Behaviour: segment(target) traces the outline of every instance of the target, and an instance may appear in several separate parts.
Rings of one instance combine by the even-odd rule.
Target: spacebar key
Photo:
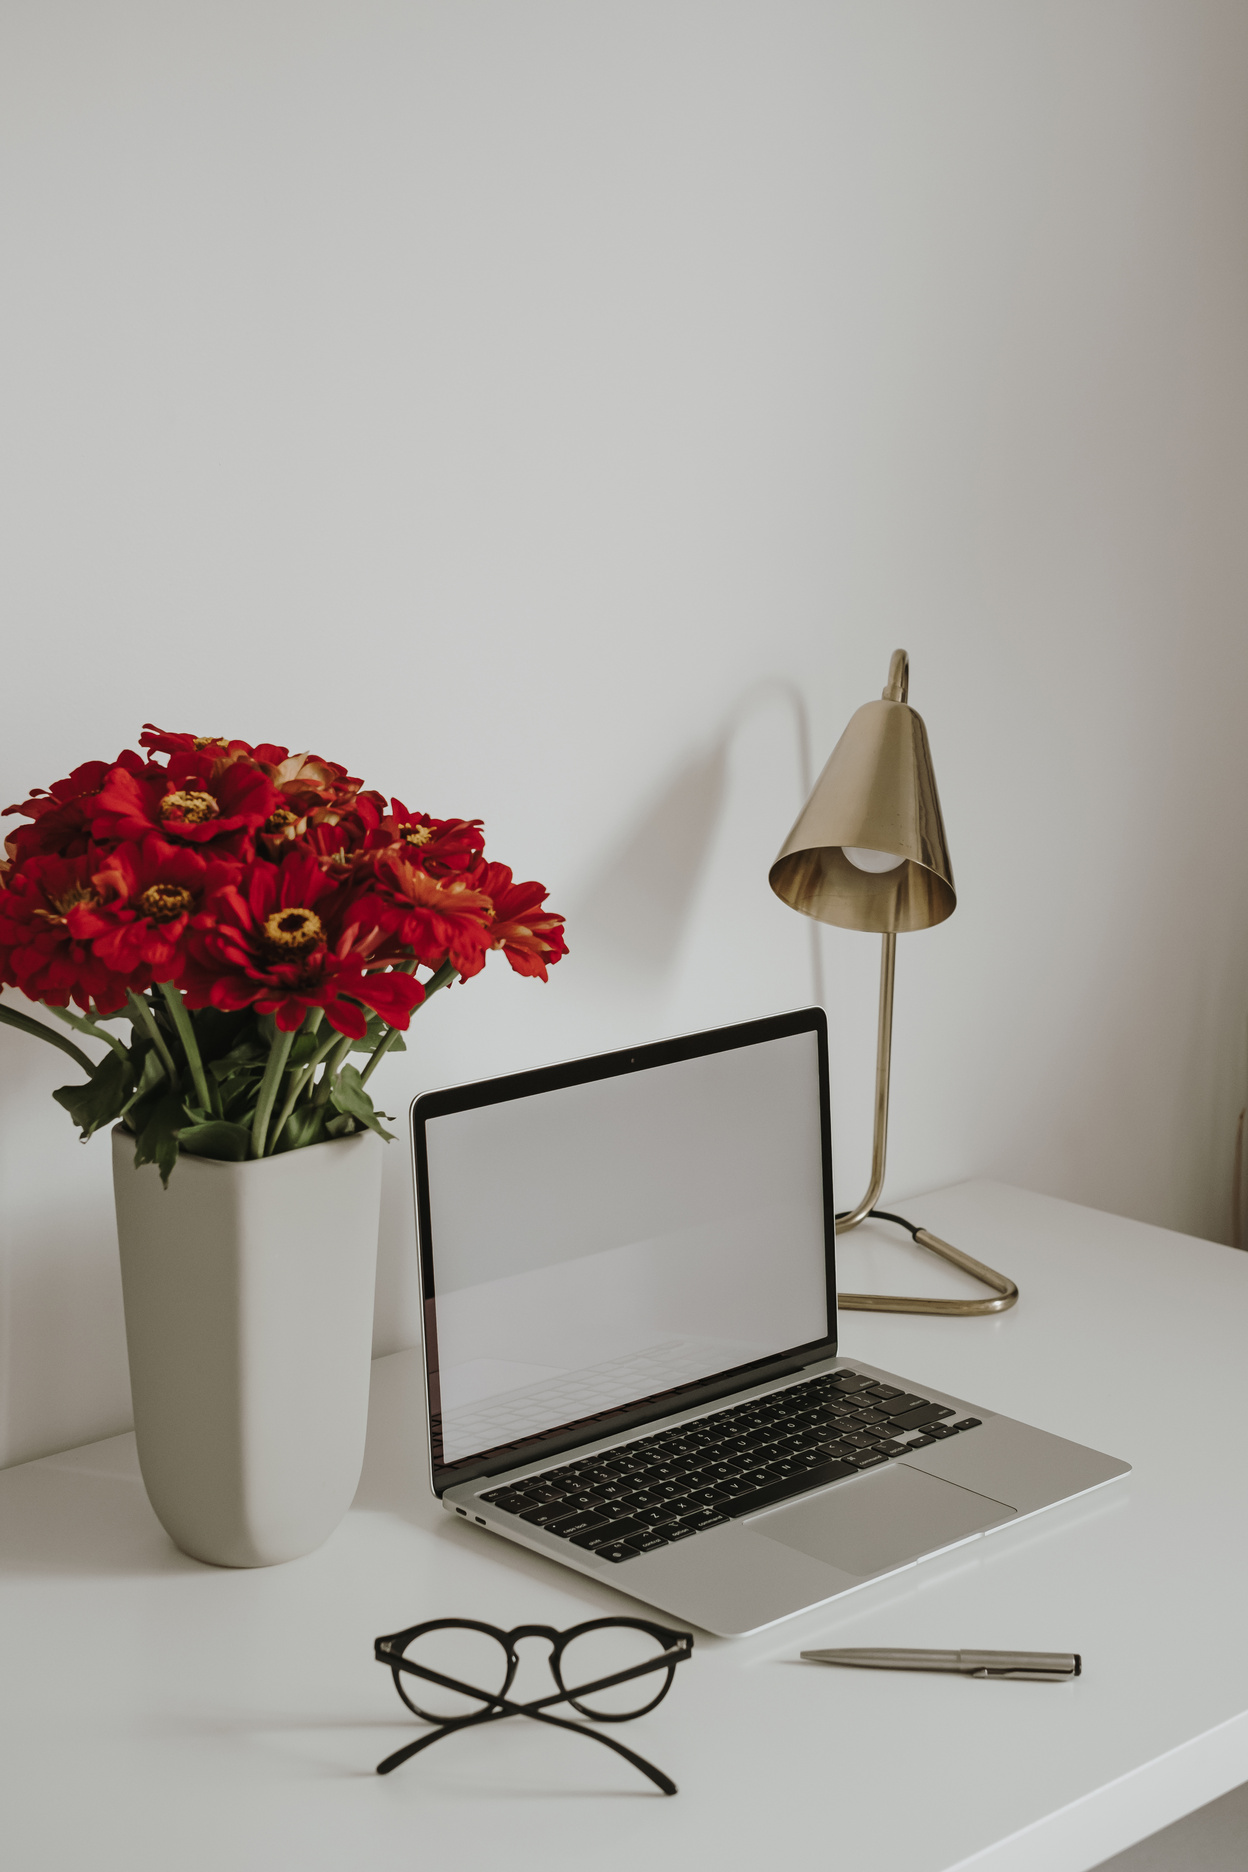
[[[848,1461],[834,1461],[808,1469],[801,1473],[775,1481],[744,1495],[717,1504],[718,1511],[736,1519],[796,1495],[804,1494],[823,1485],[858,1474],[856,1466]]]

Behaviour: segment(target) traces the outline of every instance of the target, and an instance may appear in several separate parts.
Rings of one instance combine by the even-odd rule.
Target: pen
[[[867,1668],[942,1671],[989,1679],[1004,1679],[1061,1682],[1081,1675],[1081,1655],[998,1651],[905,1649],[901,1648],[848,1648],[802,1651],[802,1660]]]

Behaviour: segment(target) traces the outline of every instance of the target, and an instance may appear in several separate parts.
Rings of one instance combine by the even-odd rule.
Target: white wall
[[[1248,423],[1248,11],[1239,0],[205,0],[8,0],[0,13],[4,410],[0,431],[4,801],[133,741],[143,721],[313,747],[433,812],[484,816],[492,852],[549,884],[573,948],[547,988],[492,967],[417,1019],[417,1046],[376,1079],[390,1111],[432,1084],[797,1004],[817,992],[810,928],[769,895],[766,868],[848,713],[882,688],[891,649],[905,643],[934,748],[961,900],[951,923],[900,944],[892,1192],[988,1174],[1224,1240],[1235,1115],[1246,1094],[1245,507]],[[105,1141],[83,1148],[50,1098],[61,1056],[0,1029],[0,1461],[123,1428],[129,1407]],[[837,1034],[838,1156],[848,1196],[866,1180],[876,957],[871,938],[822,936],[823,988]],[[416,1325],[406,1161],[396,1144],[388,1161],[377,1345],[410,1343]]]

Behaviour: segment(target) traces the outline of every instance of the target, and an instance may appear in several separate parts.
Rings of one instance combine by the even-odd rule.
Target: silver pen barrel
[[[1080,1654],[1072,1654],[881,1647],[852,1647],[801,1652],[803,1660],[865,1668],[950,1672],[984,1678],[1009,1678],[1038,1681],[1065,1681],[1081,1674]]]
[[[804,1660],[868,1668],[957,1672],[963,1668],[959,1660],[963,1655],[960,1651],[858,1647],[801,1652]]]

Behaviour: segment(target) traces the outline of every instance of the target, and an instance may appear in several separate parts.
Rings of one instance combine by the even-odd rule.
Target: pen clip
[[[981,1668],[969,1673],[973,1677],[981,1679],[1038,1681],[1049,1682],[1071,1682],[1075,1673],[1067,1671],[1047,1671],[1003,1668],[999,1669]]]

